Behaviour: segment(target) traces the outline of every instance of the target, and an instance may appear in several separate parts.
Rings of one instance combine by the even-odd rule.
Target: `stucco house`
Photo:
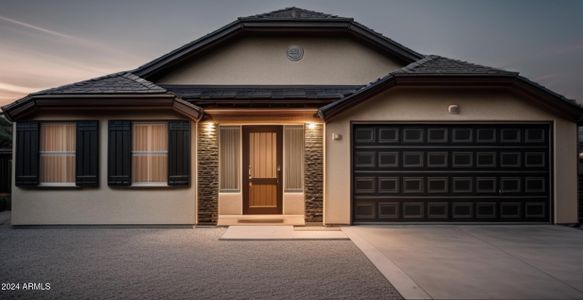
[[[577,183],[577,126],[583,115],[583,109],[574,102],[516,73],[433,55],[422,55],[351,19],[293,7],[242,18],[135,69],[34,93],[2,108],[15,125],[12,224],[232,224],[256,222],[347,224],[407,222],[469,222],[574,223],[578,222]]]

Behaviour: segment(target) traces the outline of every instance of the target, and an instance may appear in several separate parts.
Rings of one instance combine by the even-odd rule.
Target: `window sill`
[[[38,187],[43,188],[51,188],[55,187],[60,188],[78,188],[75,183],[39,183]]]
[[[132,183],[131,188],[165,188],[170,187],[167,183]]]

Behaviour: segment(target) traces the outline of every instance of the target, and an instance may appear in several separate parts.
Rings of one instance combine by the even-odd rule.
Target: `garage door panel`
[[[409,221],[413,220],[420,221],[489,222],[496,222],[500,221],[507,222],[548,222],[548,204],[545,200],[521,199],[482,199],[478,200],[471,198],[435,198],[431,199],[419,198],[382,198],[380,199],[372,199],[360,200],[355,203],[355,221],[373,221],[386,222]]]
[[[550,163],[549,126],[545,124],[474,124],[470,125],[444,124],[422,125],[407,124],[371,125],[355,125],[353,143],[353,212],[354,221],[496,221],[549,221],[550,196]],[[356,213],[357,206],[361,212]]]

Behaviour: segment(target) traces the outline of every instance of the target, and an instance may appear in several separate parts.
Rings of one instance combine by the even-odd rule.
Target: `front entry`
[[[243,208],[243,214],[282,214],[282,166],[283,126],[243,126]]]

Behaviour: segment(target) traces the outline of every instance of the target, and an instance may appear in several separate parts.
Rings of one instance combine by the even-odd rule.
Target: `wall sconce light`
[[[208,122],[204,125],[206,126],[205,128],[208,133],[212,132],[214,129],[216,124],[213,122]]]
[[[317,125],[316,123],[312,122],[308,122],[306,126],[308,127],[306,128],[313,130],[311,129],[316,129]]]
[[[458,114],[460,113],[460,109],[459,105],[455,104],[451,105],[449,105],[448,108],[448,112],[452,114]]]
[[[342,139],[342,135],[337,133],[332,133],[332,139],[335,140],[340,140]]]

